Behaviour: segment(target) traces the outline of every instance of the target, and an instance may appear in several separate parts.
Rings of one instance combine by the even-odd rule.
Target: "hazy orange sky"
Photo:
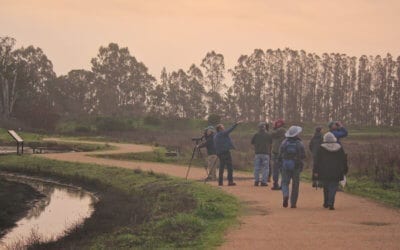
[[[389,52],[396,56],[400,55],[400,1],[394,0],[301,0],[146,0],[80,0],[0,0],[0,36],[10,36],[16,38],[18,47],[32,45],[41,47],[52,62],[57,74],[64,74],[73,69],[90,69],[90,59],[95,57],[100,46],[114,41],[123,47],[129,47],[131,54],[148,66],[150,72],[158,78],[163,65],[170,71],[180,68],[187,70],[191,63],[199,64],[208,51],[214,50],[224,54],[227,68],[233,66],[240,55],[251,53],[255,48],[272,49],[288,47],[319,53],[328,52],[338,52],[358,56],[362,54],[385,54]]]

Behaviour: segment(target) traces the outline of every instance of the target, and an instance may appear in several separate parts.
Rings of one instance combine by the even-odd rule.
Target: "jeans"
[[[228,176],[227,176],[229,184],[233,182],[233,172],[232,159],[230,151],[228,151],[218,155],[219,161],[220,159],[219,174],[219,184],[221,184],[223,183],[223,179],[224,169],[226,165],[226,167],[228,172]]]
[[[295,206],[297,202],[299,192],[300,174],[301,171],[300,168],[296,168],[293,170],[288,170],[282,169],[282,181],[281,185],[282,189],[283,197],[289,197],[289,184],[292,179],[292,188],[290,197],[290,201],[292,206]]]
[[[278,155],[277,153],[273,153],[272,156],[273,165],[272,168],[272,174],[274,185],[278,185],[279,179],[280,167],[281,169],[280,163],[278,159]]]
[[[267,183],[267,180],[269,172],[269,155],[265,154],[257,154],[255,155],[254,164],[254,174],[255,182],[259,182],[259,179],[260,171],[262,176],[261,181],[263,183]]]
[[[327,206],[334,206],[336,192],[338,188],[339,182],[335,181],[323,181],[323,185],[324,201],[324,205]]]

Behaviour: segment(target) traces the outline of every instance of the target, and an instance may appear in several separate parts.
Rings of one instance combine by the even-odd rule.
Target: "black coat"
[[[317,152],[316,160],[313,171],[314,173],[318,173],[318,179],[322,181],[339,181],[343,180],[343,176],[347,173],[348,169],[347,162],[347,157],[342,147],[337,151],[328,151],[325,147],[320,146]]]
[[[322,133],[315,133],[311,140],[310,139],[309,148],[312,153],[314,161],[317,154],[317,152],[320,146],[323,142],[323,137]]]

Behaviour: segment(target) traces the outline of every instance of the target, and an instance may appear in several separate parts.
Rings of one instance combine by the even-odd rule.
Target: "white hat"
[[[285,137],[294,137],[301,133],[302,132],[302,128],[298,126],[291,126],[285,134]]]
[[[333,133],[329,132],[328,132],[324,135],[323,140],[323,142],[328,143],[333,143],[337,142],[337,138],[335,137]]]

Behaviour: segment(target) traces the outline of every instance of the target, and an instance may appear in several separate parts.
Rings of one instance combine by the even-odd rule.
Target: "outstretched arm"
[[[224,135],[227,135],[231,133],[237,126],[238,125],[242,122],[240,121],[237,122],[232,126],[224,131],[220,132]]]
[[[348,134],[348,132],[346,128],[342,127],[341,127],[338,129],[331,132],[335,135],[335,137],[339,139],[340,138],[346,137]]]

